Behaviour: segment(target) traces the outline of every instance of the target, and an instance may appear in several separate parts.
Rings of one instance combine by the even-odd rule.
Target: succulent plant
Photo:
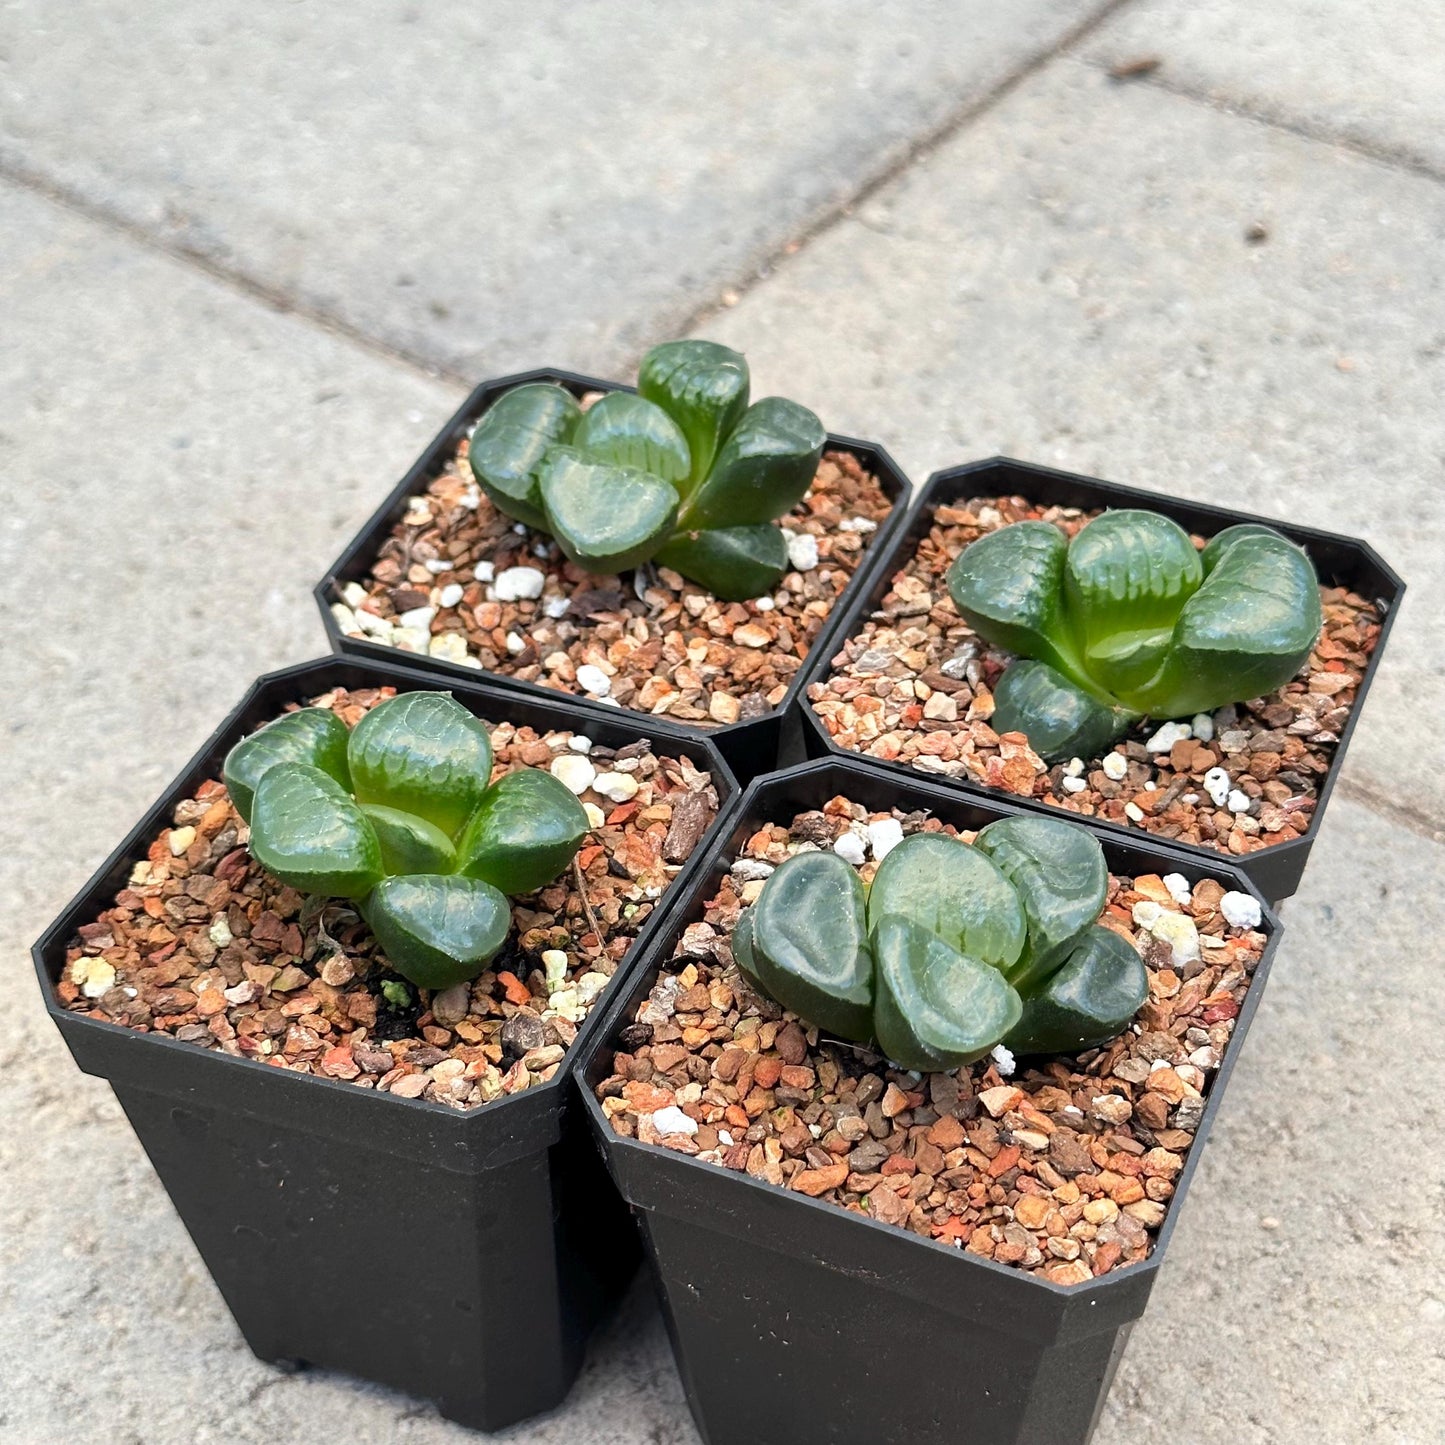
[[[400,694],[373,707],[351,730],[327,708],[305,708],[282,716],[232,747],[222,771],[232,802],[250,826],[250,850],[258,862],[282,882],[306,894],[354,900],[395,970],[423,988],[442,989],[476,976],[504,944],[512,922],[507,895],[525,894],[552,881],[567,867],[590,826],[578,798],[547,771],[519,768],[492,782],[492,748],[485,725],[446,693],[417,691]]]
[[[1144,716],[1175,719],[1271,692],[1289,680],[1306,660],[1323,624],[1317,579],[1306,553],[1274,530],[1257,524],[1236,525],[1217,534],[1201,552],[1173,520],[1151,511],[1123,509],[1103,512],[1069,540],[1049,522],[1024,521],[1001,528],[966,546],[948,570],[948,587],[957,609],[979,636],[1021,658],[1006,669],[995,692],[994,729],[1026,733],[1034,750],[1047,759],[1094,756]]]
[[[555,383],[525,384],[503,394],[479,420],[470,437],[469,462],[481,489],[504,514],[552,535],[568,558],[590,572],[615,573],[655,559],[727,601],[756,597],[774,586],[789,565],[785,540],[774,521],[792,509],[809,490],[826,439],[822,425],[812,411],[781,397],[767,397],[749,405],[749,371],[742,355],[713,342],[679,341],[653,347],[640,366],[637,393],[610,392],[584,412],[570,392]]]
[[[866,889],[858,872],[835,852],[805,851],[790,857],[769,876],[754,906],[741,914],[731,939],[738,968],[765,993],[826,1033],[854,1043],[872,1040],[892,1062],[919,1071],[950,1070],[983,1057],[1000,1044],[1022,1054],[1072,1052],[1103,1042],[1118,1033],[1147,998],[1147,974],[1131,943],[1096,922],[1105,902],[1108,876],[1100,844],[1080,827],[1047,818],[1009,817],[987,825],[970,845],[943,833],[915,832],[889,852]]]

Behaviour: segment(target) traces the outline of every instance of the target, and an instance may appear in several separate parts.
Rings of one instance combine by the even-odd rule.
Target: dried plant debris
[[[266,874],[246,849],[248,830],[219,780],[209,780],[176,806],[172,825],[160,832],[111,905],[73,941],[56,994],[71,1011],[247,1058],[465,1110],[549,1079],[648,917],[713,820],[719,803],[711,778],[686,759],[659,755],[645,739],[611,751],[572,731],[540,733],[503,723],[491,730],[495,778],[520,766],[545,767],[580,798],[592,826],[568,874],[513,904],[513,932],[494,961],[473,982],[434,992],[410,984],[391,969],[356,911],[340,901],[309,899]],[[315,700],[351,725],[394,689],[335,690]]]
[[[1148,1257],[1203,1117],[1210,1083],[1219,1068],[1266,941],[1255,899],[1206,879],[1190,887],[1180,875],[1111,877],[1101,924],[1138,948],[1149,976],[1149,999],[1119,1038],[1075,1056],[1014,1060],[1005,1050],[953,1072],[899,1072],[869,1048],[833,1042],[750,987],[733,963],[729,939],[741,910],[755,901],[772,869],[802,848],[831,848],[870,879],[880,860],[905,836],[942,827],[926,814],[879,813],[835,797],[824,808],[756,832],[641,1004],[597,1093],[614,1131],[807,1195],[1063,1284],[1080,1283]]]
[[[1343,588],[1321,587],[1324,629],[1308,661],[1293,680],[1270,695],[1179,721],[1145,722],[1099,756],[1070,758],[1049,767],[1020,733],[998,734],[991,725],[995,689],[1009,656],[983,643],[961,618],[948,594],[944,575],[961,550],[986,532],[1027,518],[1052,522],[1072,536],[1098,512],[1036,505],[1020,497],[991,497],[938,507],[930,530],[893,580],[879,607],[843,645],[826,680],[809,688],[810,703],[835,743],[873,757],[906,763],[926,773],[971,781],[1179,841],[1241,855],[1304,835],[1382,627],[1378,605]]]

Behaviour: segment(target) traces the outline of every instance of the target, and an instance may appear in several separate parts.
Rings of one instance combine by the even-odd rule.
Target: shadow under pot
[[[635,1233],[598,1159],[570,1090],[571,1075],[611,988],[632,968],[736,788],[710,741],[628,716],[579,716],[564,700],[523,698],[477,681],[447,685],[466,715],[485,723],[497,779],[527,767],[566,779],[590,829],[558,880],[511,901],[512,921],[503,946],[472,981],[429,989],[395,971],[352,906],[306,898],[265,872],[250,854],[241,818],[220,776],[234,745],[298,706],[325,709],[352,729],[386,699],[431,692],[437,681],[395,666],[330,658],[263,676],[34,946],[34,961],[48,1009],[81,1069],[108,1080],[251,1349],[265,1361],[333,1368],[433,1401],[447,1418],[491,1431],[559,1404],[577,1374],[589,1336],[626,1285],[637,1260]],[[400,1299],[419,1328],[389,1329],[376,1307]],[[517,1302],[525,1300],[526,1348],[517,1348]]]
[[[733,960],[734,931],[790,857],[832,853],[870,881],[885,858],[931,834],[930,846],[975,852],[1002,829],[1065,827],[991,798],[969,797],[859,761],[818,760],[754,782],[679,899],[593,1041],[579,1078],[613,1177],[642,1224],[690,1409],[708,1445],[789,1445],[798,1439],[944,1445],[1083,1445],[1094,1427],[1133,1322],[1141,1315],[1270,968],[1281,925],[1236,866],[1164,849],[1145,837],[1103,840],[1100,926],[1132,950],[1147,976],[1147,1001],[1113,1039],[1071,1054],[1033,1055],[995,1048],[966,1064],[905,1072],[858,1038],[832,1038],[753,987]],[[880,1010],[888,970],[878,929],[875,1007]],[[768,948],[759,911],[751,951]],[[928,913],[928,897],[916,893],[906,910]]]
[[[1405,588],[1397,575],[1362,541],[997,457],[932,475],[906,528],[870,559],[853,609],[839,623],[830,654],[808,664],[802,707],[809,755],[865,756],[898,773],[1083,817],[1117,840],[1142,833],[1190,852],[1201,864],[1222,855],[1244,870],[1266,897],[1279,902],[1295,892]],[[1075,555],[1074,538],[1111,541],[1089,523],[1127,511],[1154,526],[1094,548],[1096,561],[1118,570],[1132,564],[1169,583],[1173,550],[1187,575],[1176,594],[1145,600],[1152,611],[1112,619],[1145,661],[1134,683],[1161,665],[1150,649],[1158,645],[1177,685],[1131,689],[1122,653],[1100,663],[1137,706],[1117,711],[1058,683],[1040,639],[1018,628],[1011,648],[982,639],[953,600],[965,568],[977,595],[981,566],[969,561],[972,548],[1018,522],[1019,537],[1057,541],[1043,552]],[[1219,703],[1220,687],[1201,690],[1202,655],[1183,646],[1182,618],[1200,614],[1217,635],[1224,621],[1256,622],[1262,613],[1253,591],[1262,566],[1300,558],[1291,571],[1315,571],[1321,627],[1285,661],[1285,682],[1252,682],[1269,671],[1269,657],[1235,652],[1213,682],[1265,694]],[[1008,579],[1016,601],[1031,570],[1058,559],[1021,549]],[[1230,539],[1247,539],[1217,577],[1209,569]],[[1236,618],[1221,617],[1220,601],[1237,609]],[[1065,595],[1062,610],[1078,606],[1077,596]],[[1033,719],[1025,731],[1013,714]]]
[[[501,399],[527,388],[558,387],[589,410],[597,399],[636,395],[628,385],[545,368],[485,382],[476,388],[327,572],[314,591],[333,650],[347,655],[405,662],[461,680],[483,674],[534,699],[569,693],[585,706],[656,716],[711,737],[734,772],[743,781],[804,754],[797,703],[806,659],[831,654],[836,620],[853,607],[863,562],[887,546],[905,519],[911,488],[906,476],[878,444],[817,432],[822,451],[808,493],[777,521],[787,545],[781,576],[759,595],[729,601],[669,570],[667,550],[643,564],[584,569],[566,555],[554,536],[502,513],[477,481],[469,457],[472,429]]]

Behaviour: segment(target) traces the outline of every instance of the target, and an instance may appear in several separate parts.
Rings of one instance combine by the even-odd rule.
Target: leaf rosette
[[[306,708],[284,715],[235,745],[224,762],[223,777],[235,807],[250,826],[250,852],[269,873],[300,892],[355,901],[395,970],[422,987],[439,990],[475,977],[502,948],[512,924],[508,895],[526,894],[555,880],[569,864],[590,827],[581,803],[557,778],[536,768],[517,769],[492,782],[493,752],[486,726],[446,693],[419,691],[396,695],[371,709],[351,730],[327,708]]]
[[[1069,540],[1049,522],[1024,521],[990,532],[964,548],[948,570],[948,587],[956,608],[980,637],[1020,658],[1006,669],[995,691],[994,730],[1024,732],[1034,750],[1047,759],[1095,756],[1142,717],[1171,718],[1194,714],[1272,692],[1293,677],[1307,659],[1323,624],[1318,582],[1306,553],[1279,533],[1259,524],[1239,524],[1216,535],[1201,552],[1173,520],[1142,509],[1106,510]]]
[[[942,833],[915,833],[891,850],[866,888],[858,872],[834,852],[804,851],[786,860],[770,875],[753,907],[741,913],[732,937],[733,958],[745,976],[773,999],[830,1035],[853,1042],[873,1041],[894,1064],[919,1071],[952,1070],[985,1056],[1000,1044],[1022,1054],[1073,1052],[1105,1042],[1123,1028],[1147,999],[1147,973],[1134,946],[1097,922],[1107,897],[1108,873],[1098,841],[1078,826],[1047,818],[1011,817],[987,825],[970,845]]]
[[[787,547],[776,520],[795,508],[813,481],[826,436],[815,414],[786,398],[770,397],[749,404],[750,377],[742,355],[716,343],[691,340],[661,344],[647,353],[640,368],[637,393],[610,392],[585,411],[565,388],[548,382],[523,385],[502,395],[479,420],[470,437],[469,464],[481,488],[502,513],[553,536],[566,556],[588,572],[617,573],[654,559],[727,601],[756,597],[771,589],[788,569]]]

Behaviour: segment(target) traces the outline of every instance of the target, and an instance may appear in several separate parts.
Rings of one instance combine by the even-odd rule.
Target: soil
[[[1189,887],[1179,875],[1112,877],[1101,922],[1135,944],[1147,965],[1151,995],[1129,1028],[1109,1044],[1080,1054],[1014,1061],[1005,1051],[952,1073],[900,1072],[867,1048],[831,1041],[753,989],[734,967],[728,942],[740,909],[755,900],[771,867],[803,846],[831,847],[846,832],[866,843],[868,822],[895,817],[906,833],[942,827],[926,814],[874,813],[837,797],[822,809],[756,832],[633,1016],[598,1095],[614,1131],[837,1205],[948,1245],[1067,1284],[1083,1282],[1147,1257],[1163,1222],[1264,945],[1264,933],[1229,921],[1259,922],[1254,900],[1207,879]],[[877,857],[861,865],[870,879]]]
[[[208,780],[175,807],[172,826],[160,831],[111,905],[71,944],[57,994],[66,1008],[146,1032],[162,1032],[194,1045],[464,1110],[552,1078],[576,1032],[668,887],[715,817],[719,800],[708,773],[696,771],[689,759],[657,755],[645,739],[614,751],[569,732],[542,733],[504,723],[491,730],[496,776],[520,766],[549,766],[566,757],[574,789],[593,765],[596,785],[578,793],[594,824],[570,871],[552,885],[513,902],[514,930],[500,955],[473,983],[431,994],[394,974],[365,924],[346,902],[311,900],[266,874],[247,851],[248,830],[218,779]],[[314,703],[332,708],[350,725],[394,688],[328,692]]]
[[[550,536],[513,522],[495,509],[470,476],[464,439],[456,455],[395,527],[376,558],[367,584],[347,583],[332,611],[345,634],[707,728],[765,716],[782,703],[789,685],[892,505],[877,481],[848,452],[825,453],[809,495],[779,523],[790,536],[792,567],[772,593],[744,603],[724,603],[664,567],[620,576],[589,574],[567,560]]]
[[[1240,855],[1290,841],[1306,833],[1383,623],[1375,603],[1339,587],[1321,587],[1324,626],[1315,650],[1296,678],[1274,693],[1204,714],[1165,732],[1158,720],[1141,723],[1107,754],[1047,766],[1019,733],[1000,735],[991,728],[994,686],[1011,657],[979,639],[958,614],[947,591],[945,573],[962,548],[987,532],[1024,518],[1053,522],[1071,536],[1098,512],[1036,505],[1021,497],[985,497],[938,508],[930,531],[898,574],[882,602],[838,653],[825,680],[808,688],[810,705],[838,745],[938,776],[958,778],[1149,832],[1160,837]]]

